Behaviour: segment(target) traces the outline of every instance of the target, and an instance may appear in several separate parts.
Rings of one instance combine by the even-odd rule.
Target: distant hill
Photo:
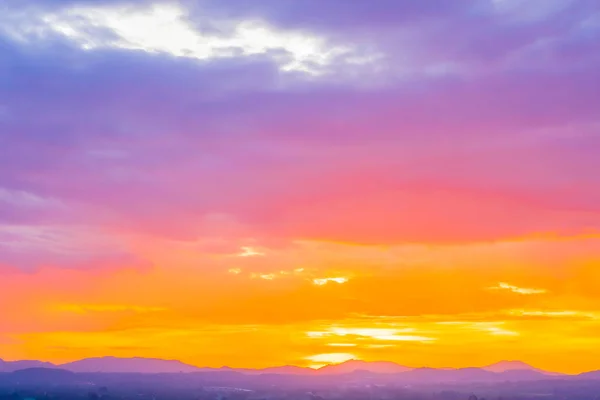
[[[338,364],[333,364],[317,369],[289,365],[258,369],[220,367],[222,368],[201,368],[175,360],[169,360],[150,358],[139,358],[98,357],[84,359],[60,365],[35,360],[21,361],[0,361],[0,372],[9,373],[22,370],[29,370],[33,374],[38,370],[63,370],[78,373],[139,373],[143,374],[162,373],[195,373],[261,375],[312,376],[334,376],[350,374],[365,376],[374,375],[394,375],[394,379],[404,382],[482,382],[525,381],[548,379],[555,377],[569,377],[566,375],[542,370],[520,361],[503,361],[480,368],[464,368],[460,369],[446,368],[439,369],[431,368],[412,368],[387,361],[372,362],[359,360],[351,360]],[[575,378],[581,379],[600,379],[600,371],[581,374]]]
[[[419,368],[401,374],[396,377],[400,381],[414,383],[437,383],[442,382],[446,383],[489,382],[500,382],[509,381],[513,382],[549,379],[550,376],[538,371],[528,370],[510,370],[499,372],[494,372],[479,368],[443,369],[423,368]]]
[[[596,380],[600,380],[600,370],[596,370],[598,371],[592,371],[583,373],[576,376],[577,379],[583,379]]]
[[[499,373],[511,371],[533,371],[542,374],[551,376],[558,375],[564,375],[559,373],[548,371],[543,370],[532,366],[524,362],[516,360],[510,361],[502,361],[481,368],[487,371]]]
[[[25,369],[36,368],[57,368],[56,364],[34,360],[9,361],[5,361],[0,359],[0,372],[12,372]]]
[[[203,369],[175,360],[168,360],[148,358],[128,358],[106,357],[101,357],[97,358],[89,358],[61,365],[60,368],[75,372],[92,372],[115,373],[165,373],[196,372],[200,371]]]
[[[406,367],[392,362],[384,361],[370,362],[358,360],[350,360],[339,364],[333,364],[325,366],[317,370],[318,375],[333,375],[350,373],[358,371],[366,371],[374,373],[387,374],[406,372],[412,370],[412,368]]]

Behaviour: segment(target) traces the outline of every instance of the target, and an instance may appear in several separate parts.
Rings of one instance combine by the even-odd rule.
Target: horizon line
[[[293,364],[282,364],[263,367],[237,367],[229,365],[213,366],[199,365],[173,358],[145,357],[141,356],[120,357],[120,356],[107,355],[105,356],[98,356],[86,357],[64,362],[57,362],[38,359],[5,359],[0,356],[0,362],[6,362],[10,363],[19,362],[39,362],[51,364],[58,367],[85,360],[102,359],[131,360],[135,359],[173,362],[177,362],[189,367],[201,369],[216,369],[251,370],[258,371],[277,368],[291,367],[314,371],[316,372],[327,367],[345,364],[349,362],[356,361],[373,364],[374,363],[390,363],[410,370],[423,369],[448,370],[475,369],[483,369],[503,363],[521,363],[528,367],[521,370],[537,370],[544,373],[576,376],[588,372],[592,372],[600,370],[600,366],[596,369],[575,373],[561,372],[539,368],[527,362],[516,359],[508,360],[506,359],[479,366],[471,366],[453,367],[449,366],[437,367],[433,367],[428,365],[416,366],[411,366],[388,360],[375,360],[371,361],[355,358],[335,363],[327,363],[315,368],[311,366],[305,366]]]

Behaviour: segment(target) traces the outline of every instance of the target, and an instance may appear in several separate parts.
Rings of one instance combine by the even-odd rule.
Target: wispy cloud
[[[263,256],[266,254],[263,252],[259,251],[253,247],[245,246],[241,248],[241,252],[238,253],[237,256],[242,257],[254,257]]]
[[[430,342],[436,340],[435,338],[421,335],[409,334],[407,333],[412,333],[416,330],[409,328],[404,329],[384,328],[355,328],[333,327],[323,331],[310,331],[306,333],[308,337],[316,338],[332,336],[345,337],[347,336],[378,341],[395,341],[418,342]]]
[[[460,333],[465,331],[465,330],[484,333],[495,336],[519,336],[520,332],[506,328],[506,321],[442,321],[440,322],[436,322],[437,325],[450,327],[450,329],[444,329],[445,333],[451,332]]]
[[[500,322],[501,323],[480,323],[476,325],[476,327],[492,335],[501,336],[520,336],[519,332],[503,328],[504,323]]]
[[[587,311],[569,310],[540,310],[515,309],[507,311],[509,315],[524,317],[554,318],[573,318],[596,319],[600,319],[600,313],[596,312]]]
[[[292,270],[283,270],[271,272],[253,272],[249,274],[250,279],[255,279],[272,280],[279,279],[292,278],[302,274],[305,269],[296,269]],[[241,268],[235,268],[227,270],[231,274],[238,275],[244,272]]]
[[[277,277],[276,275],[272,273],[266,274],[256,273],[252,273],[251,276],[252,279],[257,279],[270,280],[268,281],[273,280]]]
[[[547,290],[538,288],[531,288],[521,287],[513,285],[504,282],[500,282],[495,286],[489,287],[488,290],[503,290],[510,291],[514,293],[525,295],[542,294],[547,293]]]

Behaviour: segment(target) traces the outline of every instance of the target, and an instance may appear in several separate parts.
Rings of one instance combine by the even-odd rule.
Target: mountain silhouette
[[[405,382],[476,382],[523,381],[552,378],[556,376],[565,377],[566,375],[542,370],[520,361],[503,361],[480,368],[413,368],[387,361],[373,361],[351,360],[338,364],[331,364],[317,369],[288,365],[259,369],[223,367],[219,368],[198,367],[175,360],[136,357],[132,358],[103,357],[84,359],[60,365],[35,360],[21,361],[0,361],[0,372],[6,373],[25,370],[30,374],[45,374],[47,370],[61,370],[78,373],[140,373],[144,374],[161,373],[212,373],[216,374],[231,373],[247,375],[325,376],[352,374],[359,374],[367,376],[371,374],[384,375],[393,375],[395,379]],[[600,372],[591,372],[578,377],[592,379],[600,379]]]
[[[509,361],[501,361],[481,368],[484,370],[492,372],[501,373],[511,371],[532,371],[543,374],[548,375],[562,375],[557,373],[541,370],[521,361],[515,360]]]
[[[578,380],[579,379],[592,380],[600,380],[600,370],[595,370],[597,371],[593,371],[585,372],[581,374],[577,375]]]
[[[34,360],[9,361],[0,360],[0,372],[12,372],[20,370],[28,369],[33,368],[56,368],[57,366],[51,363]]]
[[[384,373],[388,374],[405,372],[413,369],[392,362],[384,361],[369,362],[360,360],[350,360],[339,364],[332,364],[324,366],[317,370],[319,375],[327,375],[344,374],[359,371],[365,371],[375,373]]]
[[[149,358],[141,358],[137,357],[133,358],[101,357],[96,358],[89,358],[61,365],[60,368],[75,372],[92,372],[115,373],[165,373],[196,372],[200,371],[203,369],[175,360],[168,360]]]

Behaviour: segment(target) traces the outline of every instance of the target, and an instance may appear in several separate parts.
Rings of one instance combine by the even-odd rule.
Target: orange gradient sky
[[[561,239],[529,239],[480,244],[369,246],[300,240],[278,248],[260,248],[260,256],[212,255],[184,243],[157,243],[148,239],[130,242],[132,250],[153,264],[147,267],[79,270],[44,267],[32,273],[4,271],[1,283],[2,340],[0,350],[6,359],[34,358],[58,362],[103,355],[175,358],[196,365],[214,366],[263,367],[284,364],[315,366],[350,358],[395,361],[409,366],[456,367],[485,365],[501,359],[520,359],[550,370],[573,372],[596,368],[600,349],[600,314],[598,310],[600,271],[594,258],[600,239],[592,237]]]
[[[167,358],[201,366],[264,367],[288,364],[313,367],[349,359],[386,360],[408,366],[453,367],[482,366],[502,360],[521,360],[543,369],[571,373],[600,369],[600,62],[600,2],[549,0],[536,8],[521,0],[392,1],[308,0],[289,2],[270,0],[166,1],[10,1],[0,13],[0,359],[36,359],[58,363],[99,356]]]

